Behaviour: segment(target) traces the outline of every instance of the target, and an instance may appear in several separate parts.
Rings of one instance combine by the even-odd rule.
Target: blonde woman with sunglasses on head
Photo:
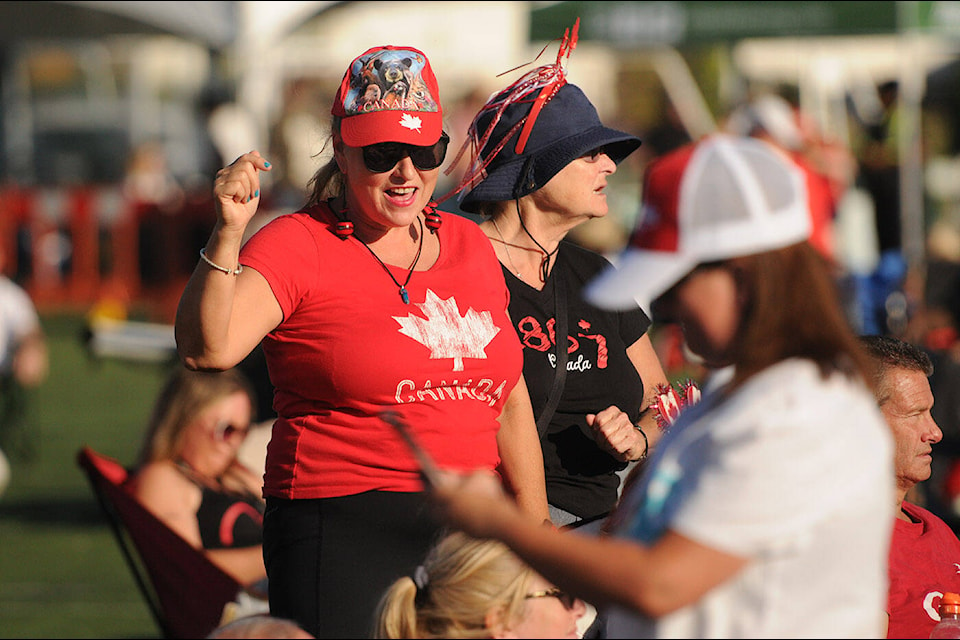
[[[237,455],[249,428],[254,409],[254,394],[249,382],[239,371],[200,372],[178,369],[168,378],[155,403],[136,468],[128,482],[128,488],[140,502],[195,548],[202,549],[211,561],[243,585],[252,586],[266,579],[262,553],[262,517],[264,506],[260,490],[260,478],[238,462]]]
[[[582,601],[556,588],[528,566],[500,542],[473,538],[461,532],[455,532],[442,539],[412,575],[398,579],[383,596],[378,613],[377,638],[578,638],[578,622],[587,610]]]

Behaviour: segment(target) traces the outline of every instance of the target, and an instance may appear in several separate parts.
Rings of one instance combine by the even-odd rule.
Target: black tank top
[[[259,501],[243,496],[225,493],[209,488],[203,488],[202,499],[197,515],[203,547],[207,549],[238,548],[254,546],[262,544],[262,534],[263,512]]]
[[[181,461],[177,466],[188,478],[202,490],[202,496],[197,515],[203,548],[208,549],[241,548],[254,546],[262,544],[262,530],[264,505],[254,497],[212,488],[198,481],[195,472]]]

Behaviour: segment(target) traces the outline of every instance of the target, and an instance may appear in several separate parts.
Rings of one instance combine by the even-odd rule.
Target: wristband
[[[642,428],[638,425],[634,425],[635,429],[641,434],[644,440],[645,446],[644,450],[639,459],[640,460],[645,459],[649,451],[649,441],[647,436]]]

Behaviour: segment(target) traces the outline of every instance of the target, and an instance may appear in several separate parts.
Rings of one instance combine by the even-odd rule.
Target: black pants
[[[268,498],[264,521],[264,556],[268,577],[271,615],[294,620],[317,638],[371,638],[376,608],[383,593],[400,576],[411,575],[443,533],[441,526],[430,513],[424,493],[367,492],[362,494],[328,499],[294,500]]]
[[[0,376],[0,447],[12,461],[31,462],[37,459],[39,451],[39,435],[38,426],[30,420],[30,404],[34,390],[25,388],[11,376]]]

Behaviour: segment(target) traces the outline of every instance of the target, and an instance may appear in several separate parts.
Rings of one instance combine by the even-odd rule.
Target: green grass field
[[[50,342],[51,372],[44,384],[33,392],[30,410],[31,422],[36,432],[37,455],[32,462],[12,460],[12,477],[6,492],[0,499],[0,638],[157,638],[161,637],[81,470],[76,463],[76,454],[83,443],[126,464],[132,463],[155,396],[168,369],[166,365],[90,359],[80,339],[84,319],[67,315],[45,315],[42,320]]]
[[[66,315],[45,315],[42,320],[50,342],[51,374],[32,397],[31,416],[39,455],[31,462],[12,461],[12,478],[5,494],[0,497],[0,638],[161,638],[156,626],[80,468],[76,464],[77,451],[85,444],[126,464],[133,463],[154,399],[170,367],[179,365],[150,364],[90,358],[82,344],[83,317]]]

